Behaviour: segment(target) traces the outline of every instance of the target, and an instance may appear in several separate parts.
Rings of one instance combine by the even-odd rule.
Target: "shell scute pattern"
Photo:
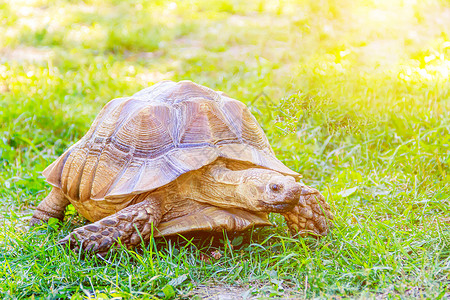
[[[48,182],[59,188],[74,201],[113,199],[152,190],[167,184],[186,172],[198,169],[212,162],[219,156],[253,163],[295,176],[299,174],[290,170],[277,160],[264,133],[245,105],[220,93],[193,83],[185,81],[177,83],[171,82],[163,82],[141,91],[131,97],[112,100],[102,110],[85,136],[43,172]]]

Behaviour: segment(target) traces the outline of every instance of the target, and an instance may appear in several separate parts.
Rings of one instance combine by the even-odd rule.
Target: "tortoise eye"
[[[276,192],[280,191],[283,187],[282,185],[278,184],[271,184],[270,187],[271,190],[275,192]]]

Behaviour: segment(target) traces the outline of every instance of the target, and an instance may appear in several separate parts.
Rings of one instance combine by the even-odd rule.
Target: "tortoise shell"
[[[187,81],[178,82],[164,81],[143,90],[130,97],[114,99],[105,105],[84,137],[65,152],[43,172],[48,182],[61,190],[73,201],[114,199],[150,191],[170,183],[184,173],[198,169],[221,157],[250,163],[296,177],[300,175],[285,166],[276,158],[267,138],[248,108],[241,102],[203,86]]]

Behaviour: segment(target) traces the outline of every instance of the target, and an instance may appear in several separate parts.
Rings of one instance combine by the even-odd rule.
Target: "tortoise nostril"
[[[299,185],[295,185],[292,189],[292,193],[295,195],[299,194],[301,190],[301,187]]]

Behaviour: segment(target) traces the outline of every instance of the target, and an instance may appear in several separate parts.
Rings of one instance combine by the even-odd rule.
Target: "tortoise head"
[[[292,210],[294,206],[298,203],[302,192],[302,185],[294,180],[295,178],[270,169],[266,169],[258,167],[239,165],[237,161],[232,161],[229,166],[238,170],[229,169],[226,164],[219,160],[210,165],[205,168],[205,172],[200,172],[192,173],[199,175],[191,177],[188,184],[190,188],[179,189],[186,193],[186,197],[201,202],[220,207],[229,208],[240,208],[248,211],[261,212],[286,212]]]
[[[284,212],[289,211],[298,203],[302,190],[302,185],[296,181],[292,176],[287,176],[275,171],[265,169],[253,168],[242,171],[242,180],[236,189],[236,194],[246,200],[249,205],[256,211],[275,212]]]

